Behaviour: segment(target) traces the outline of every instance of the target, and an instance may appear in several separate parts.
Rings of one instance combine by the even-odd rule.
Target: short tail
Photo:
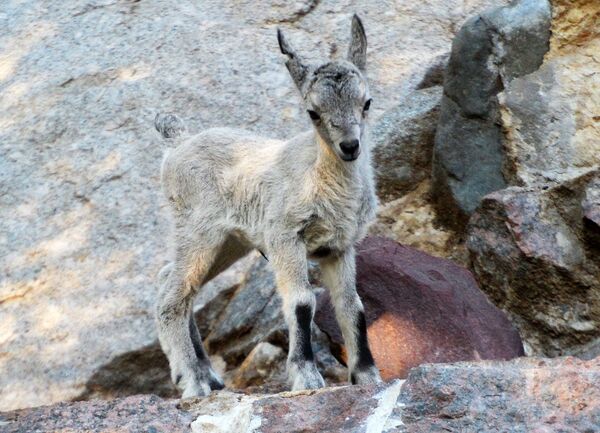
[[[154,121],[154,125],[157,131],[161,134],[163,138],[175,138],[180,136],[184,134],[187,130],[184,122],[180,117],[173,113],[157,113]]]

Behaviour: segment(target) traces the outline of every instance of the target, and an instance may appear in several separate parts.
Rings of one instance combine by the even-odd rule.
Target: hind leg
[[[211,384],[216,387],[222,386],[222,382],[212,369],[195,324],[191,319],[192,308],[197,288],[207,281],[213,267],[218,261],[217,257],[222,248],[223,238],[214,236],[206,239],[190,241],[186,239],[179,242],[175,261],[159,295],[157,314],[159,341],[169,361],[172,380],[182,392],[182,398],[207,395],[211,392]]]
[[[223,244],[215,258],[215,259],[202,284],[206,283],[215,277],[249,252],[251,249],[248,245],[238,240],[237,237],[230,235]],[[202,339],[196,323],[193,309],[191,307],[189,317],[189,328],[193,346],[199,364],[202,365],[208,362],[210,371],[209,385],[212,390],[220,390],[224,388],[224,384],[220,377],[213,371],[208,360],[208,357],[202,343]]]

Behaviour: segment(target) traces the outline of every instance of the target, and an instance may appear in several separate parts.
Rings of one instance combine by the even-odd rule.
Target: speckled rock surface
[[[263,134],[284,138],[301,131],[310,125],[299,104],[276,44],[275,26],[287,29],[290,41],[310,60],[344,54],[351,14],[358,12],[363,19],[369,37],[369,66],[374,118],[395,105],[429,75],[433,81],[454,34],[467,17],[489,6],[504,4],[504,0],[399,1],[394,3],[338,1],[205,2],[69,0],[4,2],[0,11],[0,144],[0,376],[0,409],[46,404],[76,397],[85,391],[88,379],[111,360],[155,342],[153,311],[157,272],[170,257],[165,242],[168,229],[166,210],[158,187],[158,168],[165,145],[151,128],[156,112],[174,111],[183,117],[191,132],[217,125],[241,126]]]
[[[386,202],[400,197],[414,189],[424,180],[429,178],[431,173],[431,161],[435,134],[439,113],[439,106],[442,95],[442,89],[440,85],[415,91],[402,100],[398,106],[387,112],[373,125],[371,133],[373,148],[373,159],[376,171],[377,192],[381,200]]]
[[[314,391],[292,392],[263,396],[234,394],[226,392],[212,395],[205,399],[187,402],[184,407],[192,412],[197,418],[192,424],[192,432],[197,433],[244,433],[248,432],[263,433],[297,432],[309,433],[313,432],[350,433],[368,432],[387,433],[404,431],[398,429],[402,424],[398,411],[394,412],[400,390],[401,382],[397,381],[387,384],[364,386],[352,386],[329,388]]]
[[[245,394],[226,391],[213,392],[209,397],[184,400],[178,403],[153,396],[136,396],[109,401],[73,402],[0,414],[0,431],[8,433],[72,433],[79,432],[112,433],[166,432],[221,433],[436,433],[443,431],[466,433],[596,433],[600,422],[600,358],[586,362],[572,358],[544,359],[538,358],[522,358],[506,362],[488,361],[449,364],[425,364],[412,370],[407,380],[367,386],[347,386],[308,391],[273,394]]]
[[[448,258],[459,264],[467,266],[468,262],[468,254],[460,235],[450,228],[440,224],[437,220],[436,208],[431,199],[431,183],[428,179],[419,184],[416,188],[399,198],[386,203],[380,203],[378,210],[378,217],[369,230],[369,234],[391,238],[404,245],[412,247],[437,257]]]
[[[408,433],[432,433],[445,432],[478,433],[499,433],[503,432],[518,433],[594,433],[600,430],[600,358],[586,362],[572,358],[546,359],[532,358],[522,358],[508,362],[491,362],[424,365],[412,370],[402,389],[400,400],[404,405],[403,418]]]
[[[499,97],[506,155],[504,171],[509,183],[515,185],[530,185],[564,180],[572,177],[573,169],[589,168],[600,165],[600,126],[598,120],[600,109],[600,3],[588,0],[566,1],[553,1],[552,36],[550,42],[551,49],[547,54],[543,65],[537,71],[507,83]]]
[[[128,398],[109,401],[96,400],[85,402],[62,403],[52,406],[46,406],[7,413],[0,413],[0,430],[4,433],[79,433],[83,432],[106,433],[160,433],[164,432],[175,433],[190,432],[190,424],[193,419],[192,415],[177,408],[177,400],[164,400],[155,396],[133,396]]]
[[[357,290],[365,308],[369,344],[383,379],[405,378],[410,368],[428,362],[448,362],[466,360],[495,359],[510,359],[523,355],[523,348],[517,331],[502,312],[492,304],[480,290],[470,272],[450,261],[434,257],[384,238],[369,237],[357,248]],[[335,350],[345,362],[346,355],[340,330],[335,320],[328,293],[319,296],[315,322],[332,340]]]
[[[598,235],[600,230],[593,220],[600,210],[600,171],[592,170],[566,182],[550,187],[513,187],[488,195],[470,221],[467,245],[470,252],[474,272],[482,288],[498,306],[509,314],[520,331],[528,354],[555,356],[576,351],[600,336],[600,268]]]

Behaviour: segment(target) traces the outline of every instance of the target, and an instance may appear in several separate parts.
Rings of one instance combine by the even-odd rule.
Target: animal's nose
[[[359,140],[357,139],[353,139],[351,140],[347,140],[343,141],[340,143],[340,147],[343,153],[349,156],[351,156],[355,155],[359,147]]]

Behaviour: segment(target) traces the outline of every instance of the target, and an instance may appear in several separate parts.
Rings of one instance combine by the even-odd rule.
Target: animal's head
[[[286,65],[294,82],[300,91],[307,113],[310,117],[316,130],[321,137],[343,161],[355,161],[361,152],[361,142],[371,101],[368,87],[364,74],[365,73],[367,41],[363,26],[358,16],[354,14],[351,29],[351,40],[346,60],[332,61],[317,67],[306,64],[291,47],[284,37],[282,32],[278,28],[278,41],[282,53],[288,56]]]

